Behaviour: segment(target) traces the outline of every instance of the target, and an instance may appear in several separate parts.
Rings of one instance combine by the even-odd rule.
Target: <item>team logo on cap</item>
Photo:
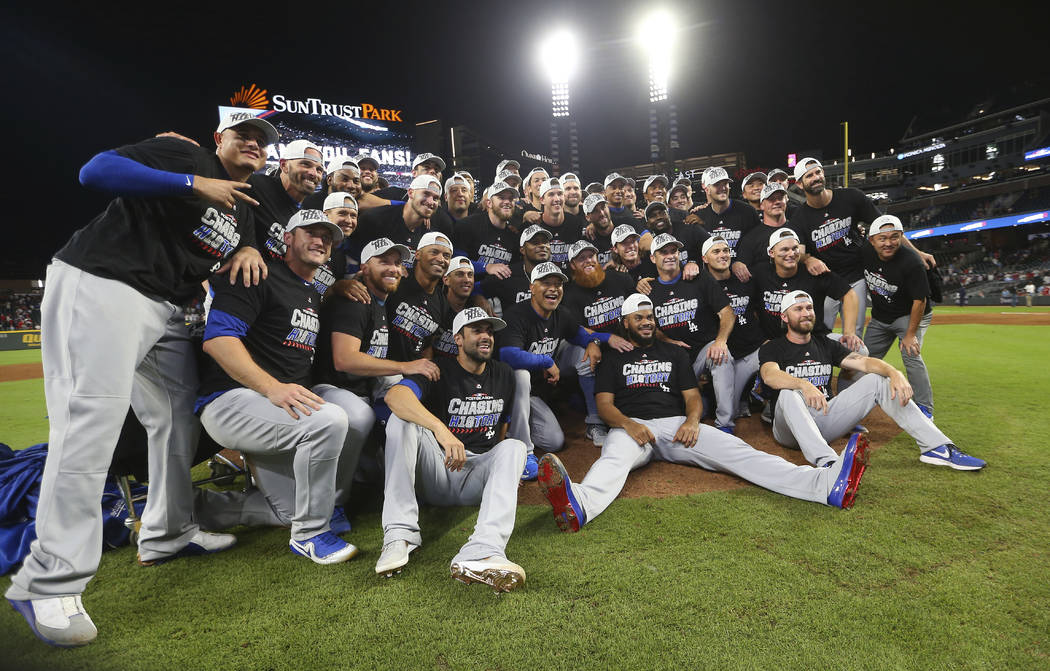
[[[624,241],[632,236],[640,237],[636,230],[631,225],[623,224],[615,228],[611,236],[611,240],[614,245]]]

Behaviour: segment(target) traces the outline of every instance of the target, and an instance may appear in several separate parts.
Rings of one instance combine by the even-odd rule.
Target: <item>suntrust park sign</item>
[[[318,98],[308,98],[304,100],[299,100],[288,98],[280,94],[275,94],[272,99],[273,110],[304,114],[323,115],[331,115],[370,120],[377,120],[393,122],[404,122],[401,117],[402,111],[377,107],[368,103],[362,103],[358,105],[340,104],[325,102]]]

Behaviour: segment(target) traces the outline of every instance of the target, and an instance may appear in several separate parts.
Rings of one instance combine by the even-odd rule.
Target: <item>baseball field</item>
[[[423,542],[400,577],[379,579],[373,569],[382,542],[377,500],[353,512],[350,539],[362,553],[349,563],[322,568],[289,553],[285,529],[240,529],[238,547],[214,556],[181,560],[149,569],[136,566],[134,547],[106,551],[83,600],[100,631],[95,644],[64,651],[39,644],[14,610],[0,606],[0,667],[18,669],[409,669],[667,668],[1050,669],[1050,466],[1047,461],[1046,370],[1050,362],[1050,308],[938,308],[923,351],[934,382],[937,424],[965,451],[989,461],[984,471],[966,474],[919,463],[916,445],[876,410],[867,421],[875,449],[853,510],[841,511],[780,496],[726,476],[668,464],[653,464],[632,473],[623,497],[577,535],[559,533],[533,482],[522,488],[516,530],[506,551],[528,574],[526,589],[498,597],[484,586],[467,587],[450,579],[447,564],[473,528],[477,509],[422,507]],[[18,449],[47,439],[47,424],[37,352],[0,353],[0,439]],[[599,453],[571,427],[564,461],[577,479]],[[800,455],[775,447],[757,416],[742,421],[739,434],[747,441],[801,463]]]

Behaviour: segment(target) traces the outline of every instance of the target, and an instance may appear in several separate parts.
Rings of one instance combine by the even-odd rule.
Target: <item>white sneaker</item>
[[[486,584],[493,588],[496,592],[508,592],[525,585],[526,577],[524,569],[503,557],[490,557],[485,559],[456,562],[451,564],[451,577],[468,585],[475,582]]]
[[[382,552],[377,562],[375,569],[376,574],[389,577],[396,573],[400,573],[402,568],[409,562],[409,554],[418,547],[403,540],[396,540],[384,545]]]
[[[82,604],[80,595],[26,600],[9,600],[14,609],[24,617],[36,636],[47,644],[60,647],[74,647],[88,644],[97,637],[97,629]]]
[[[603,446],[608,434],[608,430],[603,424],[587,424],[585,436],[591,440],[596,447],[601,447]]]

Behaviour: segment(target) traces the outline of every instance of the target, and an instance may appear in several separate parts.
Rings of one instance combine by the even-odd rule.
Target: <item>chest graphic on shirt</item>
[[[864,272],[865,281],[870,292],[888,299],[893,297],[897,293],[899,286],[891,283],[882,275],[876,272],[865,269]]]
[[[455,343],[453,334],[450,329],[444,329],[438,337],[432,343],[435,354],[448,357],[455,358],[458,354],[458,347]]]
[[[589,304],[584,307],[584,315],[586,322],[586,326],[592,330],[598,330],[620,319],[621,307],[624,301],[623,296],[605,297],[598,296]]]
[[[400,333],[410,338],[416,345],[417,351],[421,350],[422,340],[434,334],[439,326],[432,316],[424,307],[402,302],[397,306],[391,325],[395,329]]]
[[[727,290],[726,294],[730,301],[730,304],[736,317],[738,323],[743,326],[748,324],[748,310],[750,302],[750,295],[737,295]]]
[[[313,352],[315,348],[320,323],[316,311],[312,308],[295,308],[292,313],[290,321],[291,330],[284,340],[282,344],[286,346]]]
[[[530,343],[527,351],[531,353],[543,355],[553,355],[557,349],[561,342],[561,338],[553,337],[549,335],[549,328],[543,328],[537,340]]]
[[[785,287],[779,289],[767,290],[763,292],[763,309],[766,314],[779,319],[781,314],[781,305],[784,296],[792,291],[792,289]]]
[[[846,247],[851,246],[854,242],[851,236],[852,217],[837,218],[825,216],[825,221],[811,232],[811,238],[818,252],[840,244]]]
[[[389,332],[385,323],[375,329],[372,334],[366,353],[374,357],[382,359],[386,359],[388,354]]]
[[[520,303],[531,300],[531,288],[526,290],[517,292],[515,296],[515,304]]]
[[[727,227],[720,221],[718,226],[711,231],[711,237],[722,237],[727,243],[731,250],[731,256],[735,257],[736,252],[735,249],[742,235],[741,231],[734,230]]]
[[[323,296],[326,292],[336,280],[335,275],[328,265],[326,264],[317,268],[314,278],[313,284],[318,293]]]
[[[832,367],[831,363],[825,363],[808,358],[796,364],[789,365],[784,369],[786,373],[800,379],[806,379],[823,393],[827,398],[829,395],[829,384],[832,373]]]
[[[651,388],[670,393],[671,389],[668,385],[673,371],[673,363],[669,361],[649,360],[644,358],[640,361],[624,363],[621,370],[625,387],[634,389],[645,388]]]
[[[210,206],[201,217],[201,225],[192,232],[192,236],[203,251],[214,258],[221,259],[232,253],[239,243],[241,236],[237,229],[237,219],[232,215],[221,212]]]
[[[608,249],[603,251],[599,251],[597,255],[598,263],[603,267],[612,261],[612,255],[613,253],[611,249]]]
[[[484,432],[485,437],[491,439],[495,434],[495,429],[503,412],[506,399],[494,398],[486,392],[482,391],[470,395],[466,398],[451,398],[447,408],[448,418],[448,428],[455,434]]]
[[[686,299],[672,296],[669,300],[655,307],[654,313],[659,328],[663,329],[672,328],[677,328],[687,325],[690,331],[697,331],[698,327],[695,322],[696,313],[700,302],[696,298]]]
[[[568,262],[568,252],[572,243],[561,239],[557,235],[550,241],[551,257],[551,262],[563,266]]]
[[[287,247],[283,241],[283,237],[285,230],[285,226],[277,222],[273,222],[270,226],[265,244],[266,251],[272,259],[282,258],[287,250]]]
[[[513,257],[510,251],[497,242],[490,244],[481,244],[477,252],[477,259],[487,265],[493,263],[498,263],[509,264]]]

